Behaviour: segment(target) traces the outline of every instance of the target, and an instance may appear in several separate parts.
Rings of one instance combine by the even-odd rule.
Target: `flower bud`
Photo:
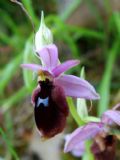
[[[42,10],[41,15],[41,21],[39,29],[36,34],[35,37],[35,45],[36,51],[38,51],[43,47],[45,46],[53,43],[53,37],[52,33],[48,27],[46,27],[44,20],[44,14]]]

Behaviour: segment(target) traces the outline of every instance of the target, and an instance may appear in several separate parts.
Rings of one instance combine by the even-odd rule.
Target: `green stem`
[[[67,100],[69,106],[70,112],[72,116],[78,125],[79,126],[83,125],[84,123],[80,118],[78,114],[77,113],[76,109],[73,102],[72,98],[68,97]]]
[[[87,145],[85,145],[86,147],[86,151],[83,157],[82,156],[82,160],[89,160],[87,159],[91,160],[94,160],[94,156],[91,151],[91,147],[92,141],[91,140],[87,140],[85,144]]]

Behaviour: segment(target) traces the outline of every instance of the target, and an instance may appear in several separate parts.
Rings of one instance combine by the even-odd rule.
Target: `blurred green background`
[[[52,30],[54,37],[54,42],[58,47],[60,60],[63,61],[72,58],[80,59],[81,63],[81,66],[85,66],[86,74],[86,79],[92,83],[100,94],[102,99],[97,103],[93,103],[94,108],[90,114],[99,116],[108,108],[119,102],[120,102],[120,11],[120,2],[112,0],[49,0],[20,0],[30,15],[35,26],[35,31],[37,31],[39,26],[41,13],[42,9],[44,12],[46,25]],[[9,0],[1,0],[0,3],[0,160],[22,159],[25,160],[39,160],[41,159],[46,160],[50,159],[49,154],[49,149],[40,142],[40,138],[36,131],[34,120],[33,110],[30,98],[36,82],[33,80],[31,72],[22,70],[19,65],[24,62],[33,62],[37,63],[37,60],[34,55],[33,30],[31,23],[29,19],[19,5],[13,3]],[[53,157],[52,160],[72,160],[79,159],[81,158],[76,158],[69,154],[63,154],[63,144],[60,143],[64,139],[59,137],[59,142],[56,137],[54,141],[58,148],[59,149],[52,154],[59,157],[57,159]],[[68,117],[67,133],[77,127],[72,117]],[[80,65],[69,71],[69,73],[74,74],[79,76],[80,72]],[[50,140],[48,146],[54,143]],[[49,158],[47,159],[45,155],[46,153]],[[36,144],[36,138],[39,143]],[[43,146],[44,150],[39,146]]]

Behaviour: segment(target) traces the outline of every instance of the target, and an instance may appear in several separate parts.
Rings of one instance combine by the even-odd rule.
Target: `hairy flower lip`
[[[53,82],[51,82],[48,80],[44,81],[39,82],[40,88],[37,88],[33,93],[33,101],[35,108],[34,106],[35,121],[38,129],[41,134],[42,137],[46,138],[50,138],[63,131],[64,128],[66,123],[66,119],[68,115],[68,107],[66,99],[64,94],[64,90],[59,86],[54,86]]]

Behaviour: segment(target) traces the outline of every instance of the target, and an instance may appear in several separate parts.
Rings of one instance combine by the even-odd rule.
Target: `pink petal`
[[[41,59],[47,68],[48,66],[48,69],[52,69],[56,67],[58,63],[58,51],[57,47],[53,44],[49,45],[48,45],[44,47],[39,51],[38,52],[38,53],[41,58]]]
[[[42,66],[41,65],[33,64],[21,64],[21,67],[24,68],[35,71],[41,70],[42,68]]]
[[[105,112],[104,113],[102,117],[102,122],[110,125],[114,123],[120,126],[120,111],[113,110],[109,110]]]
[[[80,142],[83,142],[87,140],[92,138],[102,131],[103,131],[104,125],[101,123],[90,123],[85,126],[83,126],[75,130],[69,137],[65,144],[64,151],[67,152],[71,151],[78,145],[79,145]]]
[[[80,142],[78,145],[75,146],[71,152],[74,156],[79,157],[83,155],[85,151],[85,141]],[[69,140],[70,136],[70,134],[67,134],[65,137],[65,142]]]
[[[84,154],[85,150],[85,141],[80,142],[77,146],[76,144],[75,148],[70,152],[76,157],[80,157]]]
[[[55,83],[63,87],[64,90],[67,97],[68,96],[81,98],[90,99],[99,99],[99,95],[96,92],[93,86],[85,80],[77,77],[76,76],[68,75],[64,75],[60,77],[55,79]]]
[[[51,71],[53,72],[53,73],[55,77],[59,76],[60,74],[75,66],[79,64],[81,62],[78,60],[69,60],[59,65]]]

